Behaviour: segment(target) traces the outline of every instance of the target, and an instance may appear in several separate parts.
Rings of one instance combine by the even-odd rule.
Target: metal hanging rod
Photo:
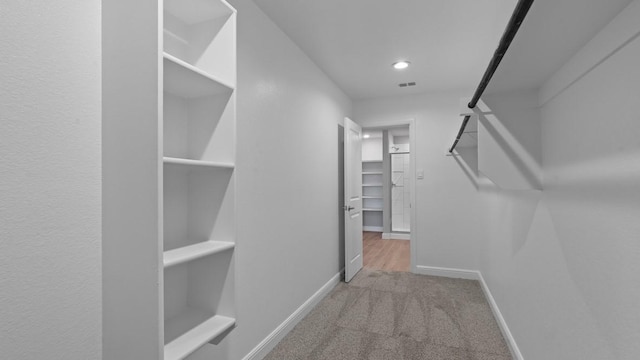
[[[453,144],[449,150],[449,154],[450,152],[451,154],[457,145],[465,129],[470,118],[470,116],[468,115],[466,115],[463,120],[461,127],[455,139]]]
[[[484,92],[500,63],[526,16],[534,0],[519,0],[506,28],[490,62],[468,106],[471,109],[475,108],[479,100]],[[467,115],[463,120],[461,127],[455,140],[448,153],[452,153],[459,141],[471,116]]]

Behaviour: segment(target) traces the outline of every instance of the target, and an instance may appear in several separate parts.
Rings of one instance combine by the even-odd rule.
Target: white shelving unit
[[[103,135],[103,310],[106,320],[103,325],[103,357],[107,360],[134,359],[172,360],[188,358],[199,349],[210,358],[224,358],[226,336],[236,325],[234,257],[236,250],[235,210],[236,88],[236,11],[224,0],[167,0],[152,2],[109,0],[102,5]]]
[[[234,270],[235,226],[235,109],[236,57],[236,10],[223,0],[164,0],[163,21],[164,48],[162,52],[163,76],[162,152],[163,156],[163,210],[162,271],[164,315],[163,320],[164,360],[183,360],[200,348],[228,333],[235,325],[235,277]]]
[[[382,160],[368,160],[362,162],[363,212],[363,229],[366,231],[382,231],[382,223],[383,219],[382,215],[383,207],[383,181]]]

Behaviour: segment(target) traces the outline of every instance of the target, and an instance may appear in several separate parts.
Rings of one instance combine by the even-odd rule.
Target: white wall
[[[412,149],[412,154],[415,158],[417,170],[424,170],[424,180],[416,180],[417,245],[416,264],[452,268],[477,268],[477,254],[480,241],[478,234],[482,225],[478,219],[479,194],[476,189],[477,185],[461,169],[455,158],[447,155],[447,151],[456,135],[461,122],[458,112],[459,98],[467,92],[451,92],[453,93],[428,94],[365,100],[354,103],[355,120],[364,127],[391,121],[403,122],[409,119],[415,119],[416,135],[416,149]]]
[[[362,139],[362,161],[382,161],[383,155],[383,142],[382,138],[371,138],[367,139]]]
[[[230,1],[238,9],[238,96],[237,212],[238,230],[236,260],[237,311],[238,325],[219,345],[205,347],[193,357],[200,359],[241,359],[246,355],[322,286],[339,272],[338,199],[338,123],[351,114],[351,102],[280,29],[250,1]]]
[[[640,355],[640,245],[638,241],[640,210],[640,119],[635,105],[640,97],[640,71],[638,67],[640,56],[640,1],[636,0],[542,86],[540,93],[544,192],[540,194],[486,188],[486,220],[490,228],[481,269],[526,359],[637,359]]]
[[[393,136],[393,143],[396,145],[403,145],[408,144],[410,143],[410,139],[409,136]]]
[[[0,209],[0,355],[4,359],[101,359],[101,209],[100,0],[83,0],[59,2],[9,0],[0,5]]]
[[[507,93],[486,95],[482,97],[482,103],[490,113],[478,115],[477,124],[477,153],[478,171],[500,187],[504,189],[541,190],[541,181],[541,129],[537,91],[524,89],[511,91]]]
[[[102,2],[102,150],[102,308],[103,312],[102,335],[103,360],[138,359],[158,359],[162,350],[161,322],[163,298],[159,297],[163,284],[160,278],[162,251],[158,239],[162,238],[163,221],[162,210],[162,134],[158,115],[162,116],[160,63],[158,29],[162,2],[152,1],[109,0]]]

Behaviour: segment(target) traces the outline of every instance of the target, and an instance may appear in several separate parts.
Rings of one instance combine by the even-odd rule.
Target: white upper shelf
[[[193,98],[211,95],[228,94],[234,90],[233,86],[229,85],[196,67],[167,53],[164,53],[164,89],[169,92],[175,95],[186,98]]]
[[[164,0],[164,6],[165,10],[188,25],[190,25],[217,18],[230,15],[236,11],[226,1],[220,0]]]
[[[234,164],[230,163],[215,162],[209,161],[197,160],[178,158],[168,157],[164,157],[163,160],[164,164],[170,165],[187,166],[210,167],[215,168],[234,169]]]

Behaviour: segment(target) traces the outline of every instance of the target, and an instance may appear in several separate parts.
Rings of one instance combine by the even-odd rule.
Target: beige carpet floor
[[[308,314],[267,356],[265,360],[361,360],[511,360],[510,353],[489,306],[477,281],[443,278],[399,272],[378,271],[363,269],[349,284],[341,283]]]

